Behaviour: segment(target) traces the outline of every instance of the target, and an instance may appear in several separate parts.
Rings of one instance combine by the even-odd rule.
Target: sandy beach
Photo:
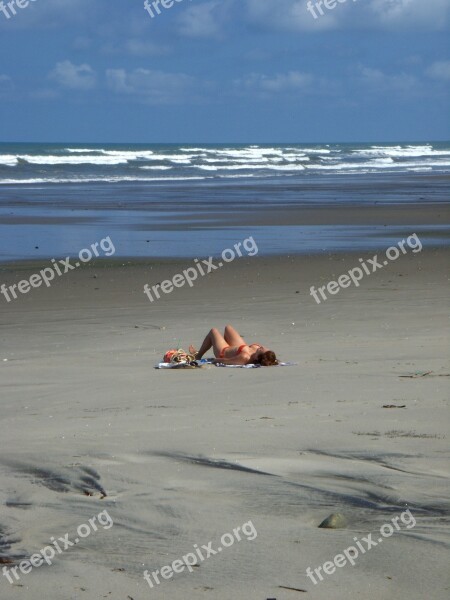
[[[0,495],[0,600],[450,600],[450,417],[450,119],[450,0],[138,0],[0,0]],[[188,357],[182,367],[169,360]]]
[[[348,254],[243,258],[151,304],[142,291],[144,283],[156,284],[191,266],[191,260],[126,261],[118,258],[91,263],[7,304],[2,297],[0,359],[2,396],[0,561],[9,569],[67,533],[72,541],[79,526],[106,510],[114,524],[94,532],[47,564],[33,569],[11,585],[5,575],[0,580],[1,600],[132,598],[286,600],[302,597],[314,599],[447,599],[449,594],[448,557],[449,510],[448,431],[449,364],[448,327],[448,250],[425,247],[421,253],[410,253],[318,305],[310,295],[310,287],[325,285],[374,254]],[[221,328],[230,321],[247,340],[269,344],[282,360],[296,362],[293,367],[252,369],[205,368],[181,371],[154,370],[167,348],[200,344],[210,326]],[[145,569],[153,572],[210,542],[216,550],[222,535],[250,521],[256,532],[193,566],[151,588],[142,575]],[[378,540],[380,528],[408,509],[415,518],[415,526],[403,524],[390,537],[316,584],[306,575],[371,533]],[[37,272],[45,262],[3,265],[1,281],[8,286]],[[341,513],[348,522],[344,529],[321,529],[317,526],[332,513]]]

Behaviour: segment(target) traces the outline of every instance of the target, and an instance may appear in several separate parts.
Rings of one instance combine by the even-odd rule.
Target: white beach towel
[[[156,365],[154,369],[167,369],[200,368],[205,365],[213,365],[217,367],[230,368],[259,368],[262,366],[257,364],[237,365],[228,365],[219,363],[215,364],[212,359],[201,359],[200,361],[196,361],[193,363],[182,362],[180,363],[169,363],[161,362]],[[282,362],[275,366],[285,367],[286,366],[295,366],[297,363]]]

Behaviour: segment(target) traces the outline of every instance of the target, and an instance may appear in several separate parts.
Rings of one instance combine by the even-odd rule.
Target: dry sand
[[[0,577],[1,600],[144,599],[287,600],[304,597],[317,600],[448,599],[450,592],[448,569],[449,528],[448,397],[450,378],[448,334],[448,251],[426,249],[420,254],[409,254],[318,306],[308,293],[310,285],[320,286],[358,264],[358,255],[241,259],[200,280],[191,288],[182,288],[152,304],[141,291],[144,283],[152,285],[185,269],[192,261],[140,263],[101,262],[64,275],[48,289],[38,288],[8,304],[0,297],[2,335],[0,345],[2,419],[0,445],[0,530],[4,535],[0,554],[4,561],[38,552],[53,537],[75,537],[76,527],[106,509],[115,525],[92,534],[48,566],[36,568],[13,585]],[[215,367],[185,371],[158,371],[153,368],[167,348],[199,344],[210,326],[222,327],[229,321],[249,340],[269,344],[283,360],[296,360],[298,367],[263,369],[223,369]],[[185,571],[151,590],[143,578],[143,569],[158,570],[191,551],[194,544],[218,546],[221,535],[251,520],[259,535],[252,542],[244,539],[198,565],[192,574]],[[409,506],[418,524],[411,530],[403,529],[315,586],[305,574],[306,567],[318,567],[369,533],[374,533]],[[35,273],[37,265],[14,265],[1,269],[1,281],[9,285]],[[339,530],[318,529],[318,523],[335,511],[345,515],[349,527]],[[401,377],[419,372],[429,374],[423,377]]]

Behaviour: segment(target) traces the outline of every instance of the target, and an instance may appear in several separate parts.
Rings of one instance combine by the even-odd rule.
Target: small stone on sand
[[[345,518],[342,514],[338,513],[333,513],[323,521],[319,526],[319,528],[338,529],[347,527],[347,522]]]

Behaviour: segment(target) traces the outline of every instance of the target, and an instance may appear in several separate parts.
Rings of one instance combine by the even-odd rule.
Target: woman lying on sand
[[[252,344],[248,345],[245,341],[231,325],[226,325],[223,337],[217,328],[211,329],[198,352],[194,347],[190,346],[189,351],[195,355],[196,360],[201,359],[208,350],[212,347],[216,358],[214,362],[224,364],[235,365],[258,364],[262,366],[273,366],[279,364],[274,352],[259,344]]]

